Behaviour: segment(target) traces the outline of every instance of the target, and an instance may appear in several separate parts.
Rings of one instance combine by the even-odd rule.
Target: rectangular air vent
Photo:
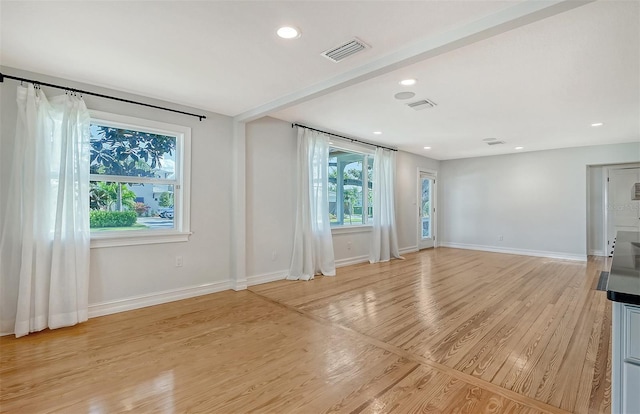
[[[437,104],[429,100],[425,99],[422,100],[410,103],[406,105],[415,110],[420,110],[435,107]]]
[[[491,141],[486,143],[491,146],[494,145],[498,145],[505,144],[505,141]]]
[[[336,63],[341,61],[348,57],[353,55],[369,47],[369,46],[357,38],[353,38],[353,39],[343,44],[333,48],[324,51],[321,55]]]

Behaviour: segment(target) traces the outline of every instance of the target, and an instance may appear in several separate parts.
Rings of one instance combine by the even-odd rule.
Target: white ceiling
[[[544,1],[466,1],[150,1],[128,2],[94,1],[4,1],[0,2],[0,64],[166,100],[250,120],[252,115],[267,115],[397,147],[440,160],[514,152],[514,146],[525,146],[524,151],[640,140],[640,3],[636,1],[600,1],[583,5],[573,2],[571,10],[529,14],[528,19],[513,19],[479,36],[453,41],[461,29],[481,32],[473,22],[498,21],[501,15],[515,8]],[[320,56],[321,52],[357,36],[373,47],[336,64]],[[302,29],[302,38],[288,41],[275,37],[276,28],[289,23]],[[438,107],[415,112],[403,104],[423,97],[437,102]],[[415,99],[398,102],[392,95],[405,89],[416,93]],[[491,136],[506,141],[507,145],[490,147],[481,141]],[[396,82],[409,76],[420,80],[415,87],[402,87]],[[448,38],[446,48],[433,48],[434,40]],[[406,50],[419,51],[412,59],[401,58]],[[591,122],[605,122],[603,127],[591,128]],[[373,130],[383,131],[383,135],[373,136]]]

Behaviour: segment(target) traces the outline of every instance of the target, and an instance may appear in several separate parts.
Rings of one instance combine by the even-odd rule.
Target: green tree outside
[[[136,194],[128,188],[127,184],[119,183],[93,182],[91,184],[90,197],[90,205],[92,209],[112,211],[123,211],[125,207],[131,210],[135,209],[135,204]]]
[[[174,205],[174,200],[173,193],[168,192],[164,192],[160,195],[159,204],[162,207],[170,207]]]
[[[91,155],[90,174],[120,175],[142,177],[154,177],[154,169],[161,167],[162,157],[166,154],[171,154],[175,151],[176,141],[175,137],[96,125],[96,132],[91,137]]]

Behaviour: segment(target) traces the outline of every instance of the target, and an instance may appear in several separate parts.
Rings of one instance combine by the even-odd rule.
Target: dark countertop
[[[607,297],[609,300],[631,304],[640,305],[640,232],[619,231],[617,234],[612,264],[607,284]]]

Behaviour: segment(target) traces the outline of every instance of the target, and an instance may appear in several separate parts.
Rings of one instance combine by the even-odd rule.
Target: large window
[[[188,206],[189,178],[187,164],[189,160],[190,128],[115,115],[93,112],[91,122],[90,197],[90,224],[92,236],[92,246],[105,245],[140,244],[186,240],[189,233],[189,210]]]
[[[371,222],[373,215],[373,206],[372,177],[373,159],[371,155],[334,147],[330,147],[329,158],[329,202],[330,222],[332,226],[342,226],[365,225]]]

